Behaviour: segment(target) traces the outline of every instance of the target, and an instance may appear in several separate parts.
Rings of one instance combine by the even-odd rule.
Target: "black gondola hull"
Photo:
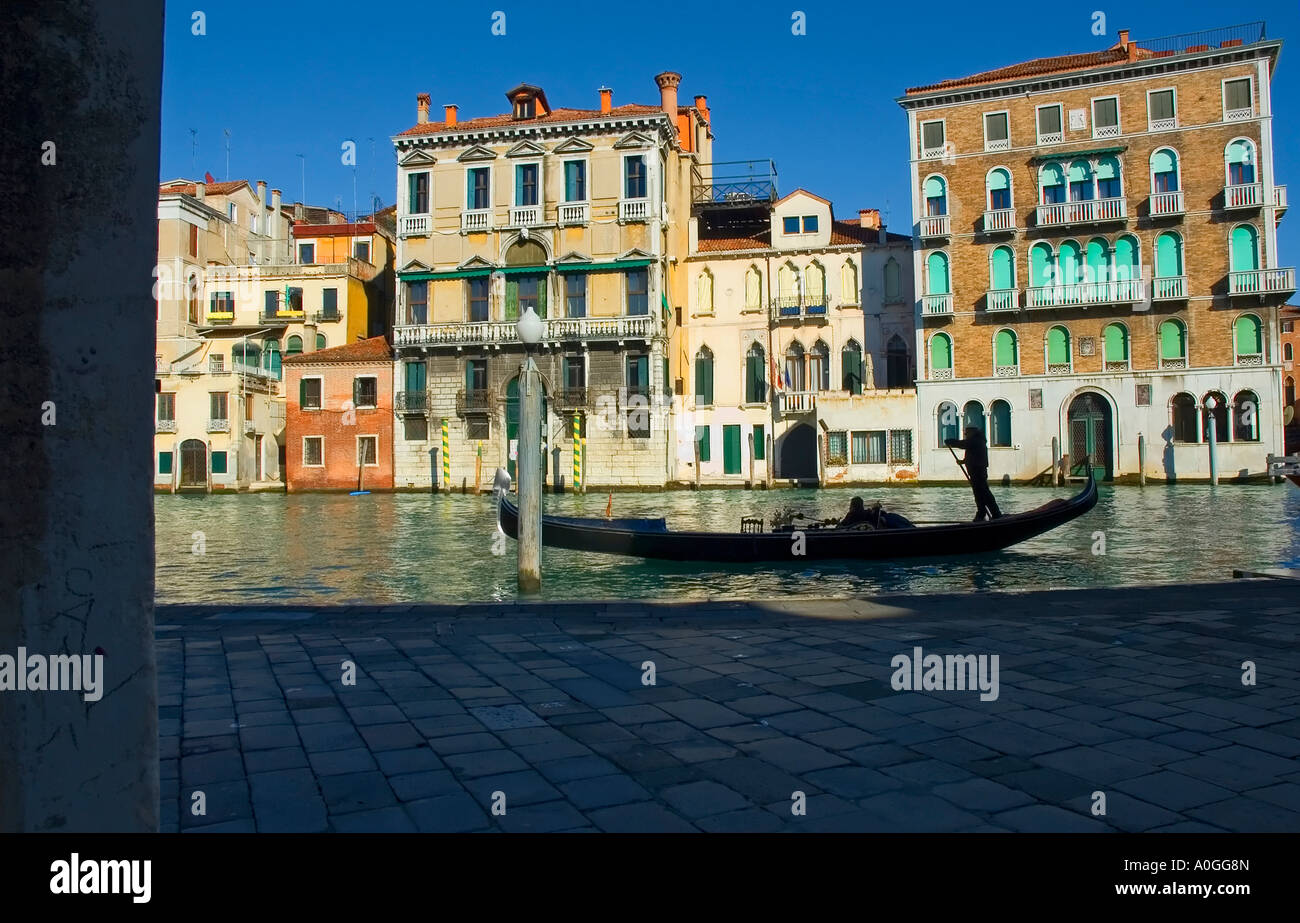
[[[814,529],[801,532],[765,533],[731,533],[630,529],[615,521],[543,516],[542,541],[545,546],[590,552],[657,559],[740,563],[821,560],[876,560],[985,553],[1004,549],[1046,533],[1090,511],[1097,502],[1097,486],[1090,474],[1083,490],[1068,500],[1058,499],[1032,510],[987,521],[873,531]],[[504,534],[517,539],[518,511],[504,494],[498,502],[498,522]]]

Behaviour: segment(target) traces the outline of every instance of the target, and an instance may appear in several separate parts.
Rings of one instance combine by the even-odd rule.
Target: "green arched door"
[[[1067,426],[1070,450],[1070,468],[1072,476],[1085,477],[1084,457],[1086,456],[1097,481],[1108,480],[1112,477],[1113,465],[1111,446],[1111,414],[1109,402],[1100,395],[1092,392],[1084,392],[1073,399],[1067,411]]]

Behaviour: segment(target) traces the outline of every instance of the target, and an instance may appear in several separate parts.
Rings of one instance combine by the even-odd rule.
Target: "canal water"
[[[1295,524],[1300,513],[1300,488],[1283,485],[1103,487],[1095,510],[1053,532],[1003,552],[975,557],[885,562],[818,562],[730,566],[655,561],[543,549],[544,597],[563,599],[768,598],[799,594],[830,596],[1103,586],[1229,579],[1234,567],[1300,566]],[[204,496],[156,495],[156,598],[159,603],[250,603],[447,602],[515,599],[515,543],[498,535],[490,496],[399,494],[344,495],[259,493]],[[796,510],[822,519],[842,515],[856,492],[914,520],[969,518],[974,509],[968,489],[927,488],[669,492],[614,495],[615,516],[666,516],[670,528],[739,531],[741,518]],[[1012,487],[994,489],[1004,512],[1024,510],[1072,493],[1071,489]],[[546,495],[544,509],[562,515],[603,516],[607,496]],[[194,554],[201,531],[202,554]]]

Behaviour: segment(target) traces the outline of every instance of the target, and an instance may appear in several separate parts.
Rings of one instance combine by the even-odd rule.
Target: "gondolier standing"
[[[988,518],[996,519],[1002,515],[988,485],[988,456],[987,445],[982,432],[977,427],[969,426],[965,430],[966,439],[946,439],[945,444],[950,448],[960,448],[965,450],[965,457],[957,462],[964,468],[972,488],[977,506],[977,513],[973,521],[982,521]]]

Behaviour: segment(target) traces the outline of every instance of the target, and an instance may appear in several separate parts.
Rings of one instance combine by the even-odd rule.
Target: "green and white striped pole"
[[[442,466],[443,482],[449,492],[451,489],[451,474],[449,432],[449,423],[448,419],[444,418],[441,423],[442,457]]]
[[[581,419],[580,414],[575,413],[573,417],[573,492],[580,492],[582,485],[583,449],[581,431]]]

